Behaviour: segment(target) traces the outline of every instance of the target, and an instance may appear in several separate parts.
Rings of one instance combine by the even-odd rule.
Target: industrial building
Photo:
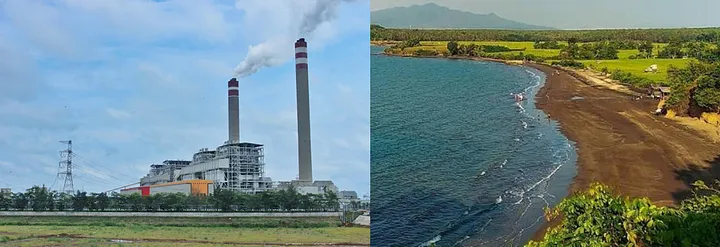
[[[195,153],[191,161],[181,160],[167,160],[160,164],[153,164],[148,174],[140,180],[140,187],[173,182],[192,180],[211,180],[215,187],[252,194],[262,192],[272,188],[272,179],[264,176],[264,146],[261,144],[239,141],[239,119],[238,82],[236,78],[232,78],[228,83],[228,120],[229,132],[228,141],[214,150],[204,148]]]
[[[143,196],[152,195],[158,193],[180,193],[196,195],[206,195],[212,193],[214,189],[213,181],[209,180],[190,180],[186,181],[183,181],[166,183],[153,185],[122,189],[119,194],[126,194],[139,193]]]
[[[149,195],[156,191],[172,191],[188,193],[211,193],[212,189],[205,188],[202,181],[210,181],[205,185],[251,194],[260,193],[270,190],[280,190],[293,186],[300,194],[322,194],[328,191],[338,193],[338,187],[330,180],[313,180],[312,169],[309,100],[308,67],[307,44],[304,38],[300,38],[295,44],[298,141],[298,164],[299,176],[297,180],[285,181],[274,183],[270,177],[265,177],[264,146],[260,144],[240,141],[239,114],[239,84],[237,79],[233,78],[228,81],[228,141],[213,150],[205,148],[201,149],[193,155],[192,160],[167,160],[160,164],[152,164],[149,173],[140,180],[140,187],[122,189],[121,193],[140,193],[144,195]]]
[[[359,199],[356,192],[354,191],[341,191],[338,193],[338,197],[341,199],[346,199],[350,200],[355,199]]]
[[[11,194],[12,192],[10,188],[0,188],[0,194]]]

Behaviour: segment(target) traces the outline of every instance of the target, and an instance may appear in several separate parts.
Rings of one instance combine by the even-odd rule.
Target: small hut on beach
[[[671,92],[671,88],[663,86],[651,85],[648,89],[648,94],[653,98],[665,99],[669,96]]]

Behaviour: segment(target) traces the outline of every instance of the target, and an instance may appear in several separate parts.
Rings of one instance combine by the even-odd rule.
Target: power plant
[[[212,192],[214,188],[228,189],[233,191],[252,194],[264,192],[270,190],[280,190],[293,186],[300,194],[320,194],[330,191],[338,193],[338,189],[333,182],[328,180],[318,181],[313,180],[312,167],[310,123],[309,88],[307,43],[303,37],[295,42],[295,56],[298,140],[298,180],[273,182],[271,178],[265,176],[264,145],[260,144],[240,141],[239,100],[239,81],[235,78],[228,80],[228,140],[214,150],[205,148],[201,149],[192,156],[192,160],[167,160],[160,164],[152,164],[149,173],[141,179],[139,187],[122,189],[121,193],[139,193],[146,195],[167,191],[207,194]],[[353,194],[355,191],[344,191],[340,194]]]

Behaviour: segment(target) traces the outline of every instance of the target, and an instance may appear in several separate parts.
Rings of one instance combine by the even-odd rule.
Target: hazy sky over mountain
[[[530,24],[544,26],[550,26],[562,29],[614,28],[682,27],[720,26],[720,15],[716,14],[720,6],[720,0],[694,0],[690,1],[670,0],[612,0],[592,1],[570,0],[371,0],[371,11],[393,7],[427,3],[432,2],[451,8],[480,14],[495,13],[501,17]]]

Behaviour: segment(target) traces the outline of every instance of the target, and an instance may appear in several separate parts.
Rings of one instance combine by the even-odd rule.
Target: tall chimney
[[[312,167],[311,148],[310,125],[309,100],[308,71],[307,44],[304,38],[300,38],[295,44],[296,72],[297,109],[298,137],[298,149],[299,181],[303,181],[312,182]]]
[[[229,136],[228,141],[231,143],[235,143],[239,142],[239,98],[238,82],[236,78],[232,78],[228,83],[228,126],[229,130],[228,132]]]

